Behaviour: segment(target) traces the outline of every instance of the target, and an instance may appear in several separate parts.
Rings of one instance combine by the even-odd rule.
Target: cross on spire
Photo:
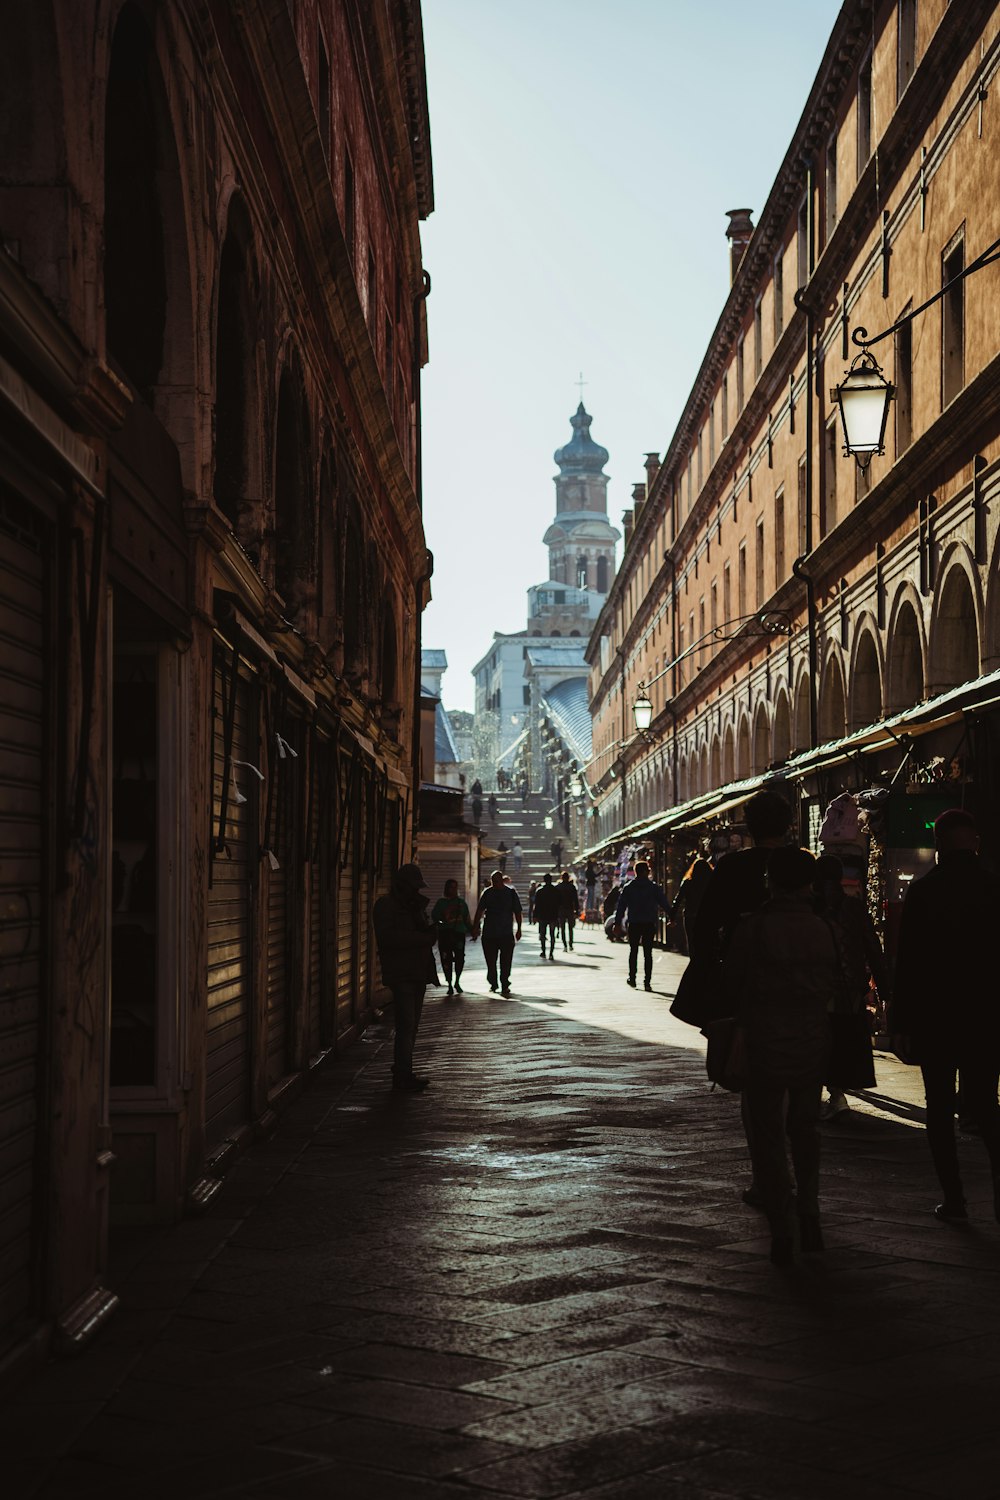
[[[582,403],[583,387],[588,383],[584,379],[581,371],[578,379],[575,383],[579,387],[580,399],[581,405]]]

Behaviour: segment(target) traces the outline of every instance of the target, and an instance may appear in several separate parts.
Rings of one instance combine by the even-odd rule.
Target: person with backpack
[[[563,950],[567,952],[567,937],[568,939],[568,950],[572,952],[575,924],[579,916],[579,898],[575,882],[569,870],[563,870],[560,881],[556,887],[558,900],[557,909]]]
[[[548,956],[551,960],[554,956],[555,933],[559,918],[559,892],[553,883],[551,873],[546,871],[535,893],[534,912],[538,923],[541,952],[541,956],[545,959],[547,938],[549,947]]]
[[[466,938],[472,931],[472,922],[466,902],[458,896],[458,881],[450,879],[445,882],[443,895],[434,906],[430,917],[438,926],[438,948],[447,985],[447,996],[464,993],[459,979],[464,969]]]
[[[652,991],[652,947],[656,936],[658,913],[660,909],[669,913],[670,904],[662,888],[650,879],[649,864],[640,860],[635,866],[635,878],[622,887],[615,910],[615,933],[620,936],[626,917],[628,922],[629,955],[627,984],[631,987],[636,988],[637,978],[638,950],[642,945],[644,959],[644,987],[646,991]]]
[[[888,1003],[889,992],[888,973],[880,940],[865,904],[857,896],[849,896],[842,887],[843,864],[836,855],[824,855],[816,860],[814,875],[815,908],[833,926],[841,961],[842,981],[831,1017],[831,1057],[825,1082],[830,1096],[822,1117],[830,1120],[850,1110],[845,1090],[870,1088],[875,1085],[871,1027],[867,1003],[871,981],[884,1004]]]

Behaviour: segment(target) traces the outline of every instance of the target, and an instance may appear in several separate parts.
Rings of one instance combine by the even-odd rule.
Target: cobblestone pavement
[[[516,963],[511,1001],[486,994],[481,969],[467,971],[469,994],[429,999],[418,1051],[434,1085],[420,1097],[390,1094],[388,1030],[357,1045],[292,1106],[273,1138],[237,1163],[211,1215],[118,1249],[116,1282],[123,1310],[83,1358],[52,1365],[27,1382],[2,1419],[5,1496],[253,1496],[260,1500],[394,1500],[588,1496],[588,1500],[698,1500],[703,1497],[887,1500],[910,1495],[980,1500],[1000,1494],[1000,1256],[980,1143],[963,1142],[972,1219],[968,1229],[939,1224],[912,1071],[879,1061],[880,1087],[826,1132],[822,1191],[829,1250],[783,1272],[769,1266],[763,1221],[739,1200],[748,1177],[736,1098],[707,1089],[699,1037],[666,1014],[682,961],[659,955],[652,996],[625,987],[625,951],[585,932],[573,952],[542,963],[529,928]]]

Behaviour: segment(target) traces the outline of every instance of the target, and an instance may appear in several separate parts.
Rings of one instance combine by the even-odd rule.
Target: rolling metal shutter
[[[369,1008],[370,953],[372,941],[371,927],[372,889],[375,878],[376,850],[373,810],[374,802],[374,782],[366,767],[362,774],[359,803],[357,878],[357,922],[356,943],[357,965],[356,998],[356,1016],[362,1016]]]
[[[338,868],[336,994],[336,1033],[339,1038],[352,1024],[355,1016],[356,973],[357,889],[356,869],[358,840],[357,832],[359,792],[359,768],[356,756],[343,759],[341,772],[340,823],[338,834],[339,857]]]
[[[43,983],[41,922],[43,911],[45,800],[44,776],[47,675],[46,644],[46,553],[42,523],[28,506],[0,491],[0,1334],[29,1313],[33,1302],[31,1269],[36,1175],[39,1079]]]
[[[234,688],[232,653],[219,646],[214,665],[213,741],[213,853],[208,901],[208,993],[205,1127],[209,1145],[219,1143],[229,1130],[247,1120],[250,1110],[253,905],[254,876],[258,858],[258,777],[235,761],[258,764],[257,685],[240,662]]]
[[[314,732],[310,738],[306,824],[307,848],[306,872],[308,883],[308,942],[305,993],[306,1000],[305,1039],[307,1058],[315,1056],[322,1044],[323,943],[322,939],[323,917],[321,856],[322,818],[320,805],[322,792],[322,767],[326,743]]]

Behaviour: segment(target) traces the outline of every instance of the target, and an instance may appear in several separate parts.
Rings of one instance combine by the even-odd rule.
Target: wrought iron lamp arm
[[[962,271],[942,286],[938,291],[917,307],[904,314],[890,326],[869,338],[866,328],[858,327],[852,333],[852,340],[862,351],[866,351],[908,324],[937,302],[953,287],[980,269],[1000,259],[1000,239],[997,239]]]
[[[709,640],[724,641],[733,639],[740,633],[740,629],[730,630],[732,626],[740,627],[749,621],[757,620],[761,627],[760,631],[753,633],[769,637],[777,635],[790,636],[793,630],[789,617],[785,611],[757,611],[750,615],[727,620],[709,630],[680,653],[652,678],[642,681],[638,685],[640,691],[646,690],[671,672],[674,667],[698,650]]]

